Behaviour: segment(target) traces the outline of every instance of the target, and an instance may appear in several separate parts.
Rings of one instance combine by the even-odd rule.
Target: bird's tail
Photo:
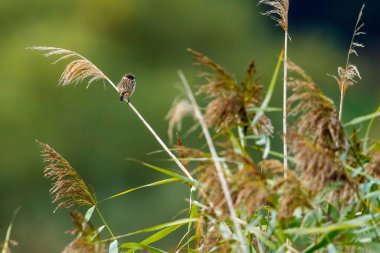
[[[120,97],[120,101],[123,101],[124,99],[124,95],[121,95]]]

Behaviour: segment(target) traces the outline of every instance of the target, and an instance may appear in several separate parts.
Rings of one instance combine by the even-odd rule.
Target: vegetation
[[[244,80],[236,80],[234,76],[207,56],[192,49],[188,50],[202,70],[199,75],[204,81],[196,93],[207,103],[204,109],[200,107],[183,71],[178,73],[184,89],[183,99],[176,99],[168,114],[169,132],[172,140],[174,129],[180,130],[182,119],[187,116],[192,116],[204,137],[205,145],[190,148],[176,132],[176,146],[170,150],[127,97],[124,100],[173,161],[177,169],[162,168],[151,164],[142,163],[147,167],[166,175],[167,179],[123,191],[103,200],[98,200],[94,191],[64,157],[47,144],[38,142],[45,164],[44,176],[52,181],[51,195],[57,207],[72,209],[71,215],[75,228],[69,232],[76,237],[62,252],[131,252],[141,250],[147,252],[167,252],[156,247],[154,243],[177,231],[183,231],[183,236],[178,239],[176,252],[368,252],[376,252],[380,247],[380,216],[380,151],[378,141],[372,141],[368,138],[374,119],[380,115],[379,111],[356,118],[345,124],[341,120],[345,91],[360,75],[357,67],[350,62],[350,55],[357,54],[356,49],[364,46],[354,40],[357,36],[363,34],[361,19],[364,7],[360,11],[348,53],[346,67],[338,69],[338,82],[341,93],[338,110],[333,101],[324,94],[310,76],[299,66],[287,58],[289,1],[285,0],[263,0],[258,2],[273,7],[266,14],[271,15],[285,31],[284,47],[281,51],[270,83],[266,88],[259,82],[254,61],[249,62]],[[180,217],[162,224],[121,235],[115,234],[100,209],[105,208],[108,201],[143,188],[159,186],[170,183],[183,183],[189,187],[188,208],[182,211]],[[66,49],[50,47],[35,47],[31,49],[43,51],[47,57],[59,57],[54,63],[70,60],[59,81],[60,86],[73,85],[87,80],[88,86],[95,81],[100,80],[108,83],[117,91],[116,85],[88,59],[77,53]],[[283,62],[283,108],[269,107],[281,66]],[[278,140],[274,139],[274,129],[271,120],[279,110],[283,112],[283,137]],[[283,152],[279,153],[270,148],[273,141],[283,141]],[[96,213],[102,223],[99,227],[93,225],[91,221]],[[9,252],[9,228],[2,252]],[[363,134],[356,126],[364,122],[369,123]],[[144,235],[144,239],[138,241],[131,239],[136,235]],[[81,207],[86,209],[84,215],[76,209]]]

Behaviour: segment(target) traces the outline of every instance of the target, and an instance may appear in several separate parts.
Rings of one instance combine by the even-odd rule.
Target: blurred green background
[[[43,166],[35,139],[49,144],[64,156],[96,190],[99,200],[122,190],[162,179],[161,175],[125,158],[134,158],[164,167],[176,169],[165,154],[147,155],[161,148],[125,103],[121,104],[115,91],[99,82],[86,89],[84,85],[57,88],[57,82],[65,63],[51,65],[52,59],[45,59],[39,52],[24,49],[31,46],[54,46],[74,50],[87,57],[116,83],[127,72],[133,72],[137,77],[137,88],[132,100],[134,105],[167,143],[167,124],[165,116],[176,96],[180,94],[177,70],[182,69],[194,86],[202,83],[185,48],[193,48],[208,55],[240,79],[244,76],[246,66],[251,59],[256,59],[259,78],[264,85],[268,84],[282,45],[283,33],[270,19],[259,14],[266,8],[257,5],[257,1],[199,0],[107,0],[78,1],[70,0],[12,0],[1,0],[0,6],[0,241],[4,238],[6,228],[13,212],[17,207],[22,207],[15,222],[12,238],[20,243],[13,252],[60,252],[72,237],[63,233],[72,227],[68,210],[60,209],[55,213],[49,194],[50,182],[42,177]],[[337,67],[344,64],[349,43],[361,2],[353,1],[348,7],[345,1],[305,1],[293,0],[291,4],[289,57],[311,74],[320,87],[337,102],[339,91],[335,81],[326,74],[335,74]],[[187,204],[188,191],[185,185],[174,184],[151,189],[145,189],[117,199],[102,203],[100,207],[116,235],[172,220]],[[344,121],[374,111],[379,103],[378,73],[380,69],[379,36],[378,24],[379,0],[368,1],[364,16],[368,35],[359,39],[367,45],[352,61],[357,65],[363,78],[358,84],[349,89],[345,100]],[[183,140],[186,145],[193,146],[201,141],[196,134]],[[281,89],[277,89],[272,105],[281,105]],[[169,249],[173,242],[165,241],[160,244]],[[184,128],[191,126],[191,121],[187,121]]]

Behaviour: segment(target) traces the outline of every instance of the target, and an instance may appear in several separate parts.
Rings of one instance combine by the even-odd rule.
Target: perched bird
[[[126,96],[128,100],[129,102],[129,97],[132,96],[133,93],[135,89],[136,83],[135,77],[133,74],[129,73],[123,76],[121,80],[118,84],[117,87],[120,97],[120,101],[123,101],[125,96]]]

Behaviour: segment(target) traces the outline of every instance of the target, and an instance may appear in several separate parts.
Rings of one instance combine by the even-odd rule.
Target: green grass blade
[[[146,245],[145,245],[141,243],[133,242],[129,242],[131,243],[124,243],[120,245],[120,248],[125,249],[130,249],[131,251],[132,252],[136,250],[148,250],[149,252],[158,253],[166,253],[168,252]],[[128,250],[127,252],[129,252]]]
[[[17,208],[14,212],[10,223],[7,229],[7,230],[4,242],[2,248],[1,253],[6,253],[10,252],[9,246],[10,242],[10,237],[11,233],[15,218],[16,217],[18,212],[20,208]]]
[[[188,178],[170,170],[161,168],[157,166],[146,163],[143,162],[142,164],[149,168],[150,168],[166,175],[170,176],[179,180],[187,183],[191,185],[196,186],[195,184],[196,182],[191,180]]]
[[[112,196],[105,199],[106,200],[118,197],[129,193],[140,189],[150,187],[157,186],[170,183],[179,181],[179,179],[175,178],[170,178],[168,179],[167,179],[151,183],[137,187],[126,190],[122,192],[116,194]]]
[[[284,230],[284,233],[289,234],[295,234],[299,235],[314,234],[319,233],[324,234],[329,233],[335,231],[351,229],[369,225],[368,223],[371,219],[375,218],[371,215],[365,215],[354,219],[339,223],[336,223],[332,225],[322,227],[302,228],[292,228]]]
[[[181,251],[185,246],[189,246],[191,242],[198,238],[198,236],[196,235],[194,235],[192,236],[178,248],[176,252],[181,252]],[[188,247],[187,251],[189,252],[192,250]]]
[[[163,229],[157,232],[145,239],[140,243],[147,245],[148,245],[159,240],[160,240],[173,232],[185,224],[181,224],[179,225],[171,226]]]
[[[276,83],[279,71],[284,54],[284,51],[282,50],[279,56],[274,73],[273,73],[271,81],[267,92],[263,102],[258,112],[255,116],[252,122],[253,127],[256,124],[267,109],[273,93]]]
[[[304,253],[310,253],[315,252],[320,249],[328,246],[335,237],[339,235],[339,231],[333,231],[323,236],[321,240],[317,243],[314,244],[310,246],[306,249],[305,249]]]
[[[151,232],[163,229],[167,227],[171,227],[172,226],[188,224],[188,223],[197,221],[199,219],[191,218],[184,218],[186,219],[182,219],[171,222],[161,224],[147,228],[130,233],[118,236],[115,238],[117,239],[134,235],[144,233]]]
[[[378,112],[376,112],[366,115],[355,118],[348,122],[344,124],[344,128],[345,127],[358,124],[369,120],[373,120],[375,118],[380,116],[380,112],[376,111]]]
[[[366,150],[367,150],[369,137],[370,130],[376,117],[373,117],[370,121],[366,130],[366,131],[364,139],[363,149]],[[380,105],[376,111],[376,113],[380,113]]]

